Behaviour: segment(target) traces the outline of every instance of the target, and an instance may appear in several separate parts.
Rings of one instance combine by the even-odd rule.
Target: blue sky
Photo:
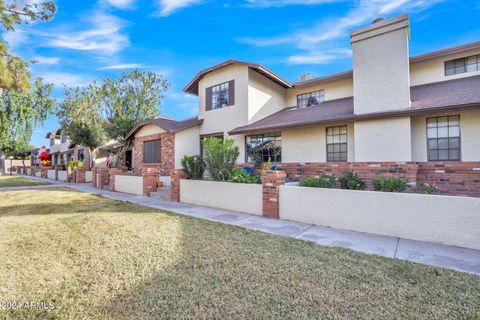
[[[303,72],[318,76],[351,69],[351,54],[348,34],[353,29],[368,24],[375,18],[382,16],[388,17],[403,13],[410,13],[412,32],[409,52],[413,55],[480,39],[480,1],[440,0],[359,0],[355,1],[325,0],[161,0],[153,1],[123,0],[73,1],[57,0],[58,11],[53,21],[19,27],[15,33],[1,35],[24,58],[39,61],[32,68],[32,74],[56,85],[55,97],[62,99],[62,84],[69,86],[80,86],[107,76],[118,76],[121,72],[135,68],[160,72],[170,80],[172,86],[161,106],[161,113],[180,119],[195,115],[197,111],[197,98],[183,93],[182,89],[198,71],[230,58],[261,63],[288,80],[295,81]],[[31,143],[37,147],[45,144],[45,133],[57,127],[56,119],[52,116],[42,128],[37,128]]]

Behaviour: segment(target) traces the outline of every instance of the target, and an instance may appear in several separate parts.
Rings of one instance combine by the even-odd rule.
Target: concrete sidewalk
[[[238,226],[246,228],[304,240],[312,241],[320,245],[348,248],[356,251],[425,264],[480,275],[480,251],[426,242],[404,239],[396,237],[384,236],[337,229],[291,221],[271,219],[259,216],[213,208],[161,200],[152,198],[102,190],[94,188],[89,184],[76,184],[41,178],[31,177],[33,179],[48,181],[54,186],[65,186],[80,191],[101,195],[107,198],[129,202],[153,208],[170,211],[179,214]]]

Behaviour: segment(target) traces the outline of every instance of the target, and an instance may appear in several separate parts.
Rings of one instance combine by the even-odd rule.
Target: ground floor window
[[[84,151],[85,150],[82,149],[78,150],[78,160],[83,161],[84,161],[85,157]]]
[[[427,118],[427,143],[428,161],[451,161],[460,160],[460,115],[450,115],[452,116],[431,117]]]
[[[329,127],[326,129],[327,141],[327,162],[334,162],[347,161],[347,126],[337,126],[335,127]]]
[[[213,133],[215,134],[211,134],[201,135],[200,138],[200,154],[203,158],[204,154],[203,149],[203,143],[204,139],[209,138],[217,138],[222,140],[222,141],[224,140],[224,136],[223,133]]]
[[[144,163],[160,163],[161,161],[161,140],[159,139],[157,140],[145,141],[144,144]]]
[[[245,148],[246,152],[245,161],[248,162],[265,162],[269,161],[276,162],[281,162],[281,135],[278,131],[278,133],[273,133],[245,136]]]

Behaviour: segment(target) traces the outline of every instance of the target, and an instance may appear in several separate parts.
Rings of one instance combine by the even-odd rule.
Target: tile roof
[[[401,110],[357,115],[354,114],[353,97],[339,99],[326,101],[317,106],[302,108],[287,108],[251,124],[233,129],[229,134],[237,134],[255,132],[262,132],[274,130],[318,124],[322,124],[348,121],[378,119],[414,115],[426,114],[434,112],[454,110],[463,108],[480,107],[480,76],[469,77],[422,85],[411,87],[411,97],[412,103],[410,107]]]

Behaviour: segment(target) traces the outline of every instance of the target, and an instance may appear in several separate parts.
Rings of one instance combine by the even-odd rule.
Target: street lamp
[[[10,161],[10,175],[12,175],[12,162],[14,157],[13,156],[9,156],[8,158]]]

